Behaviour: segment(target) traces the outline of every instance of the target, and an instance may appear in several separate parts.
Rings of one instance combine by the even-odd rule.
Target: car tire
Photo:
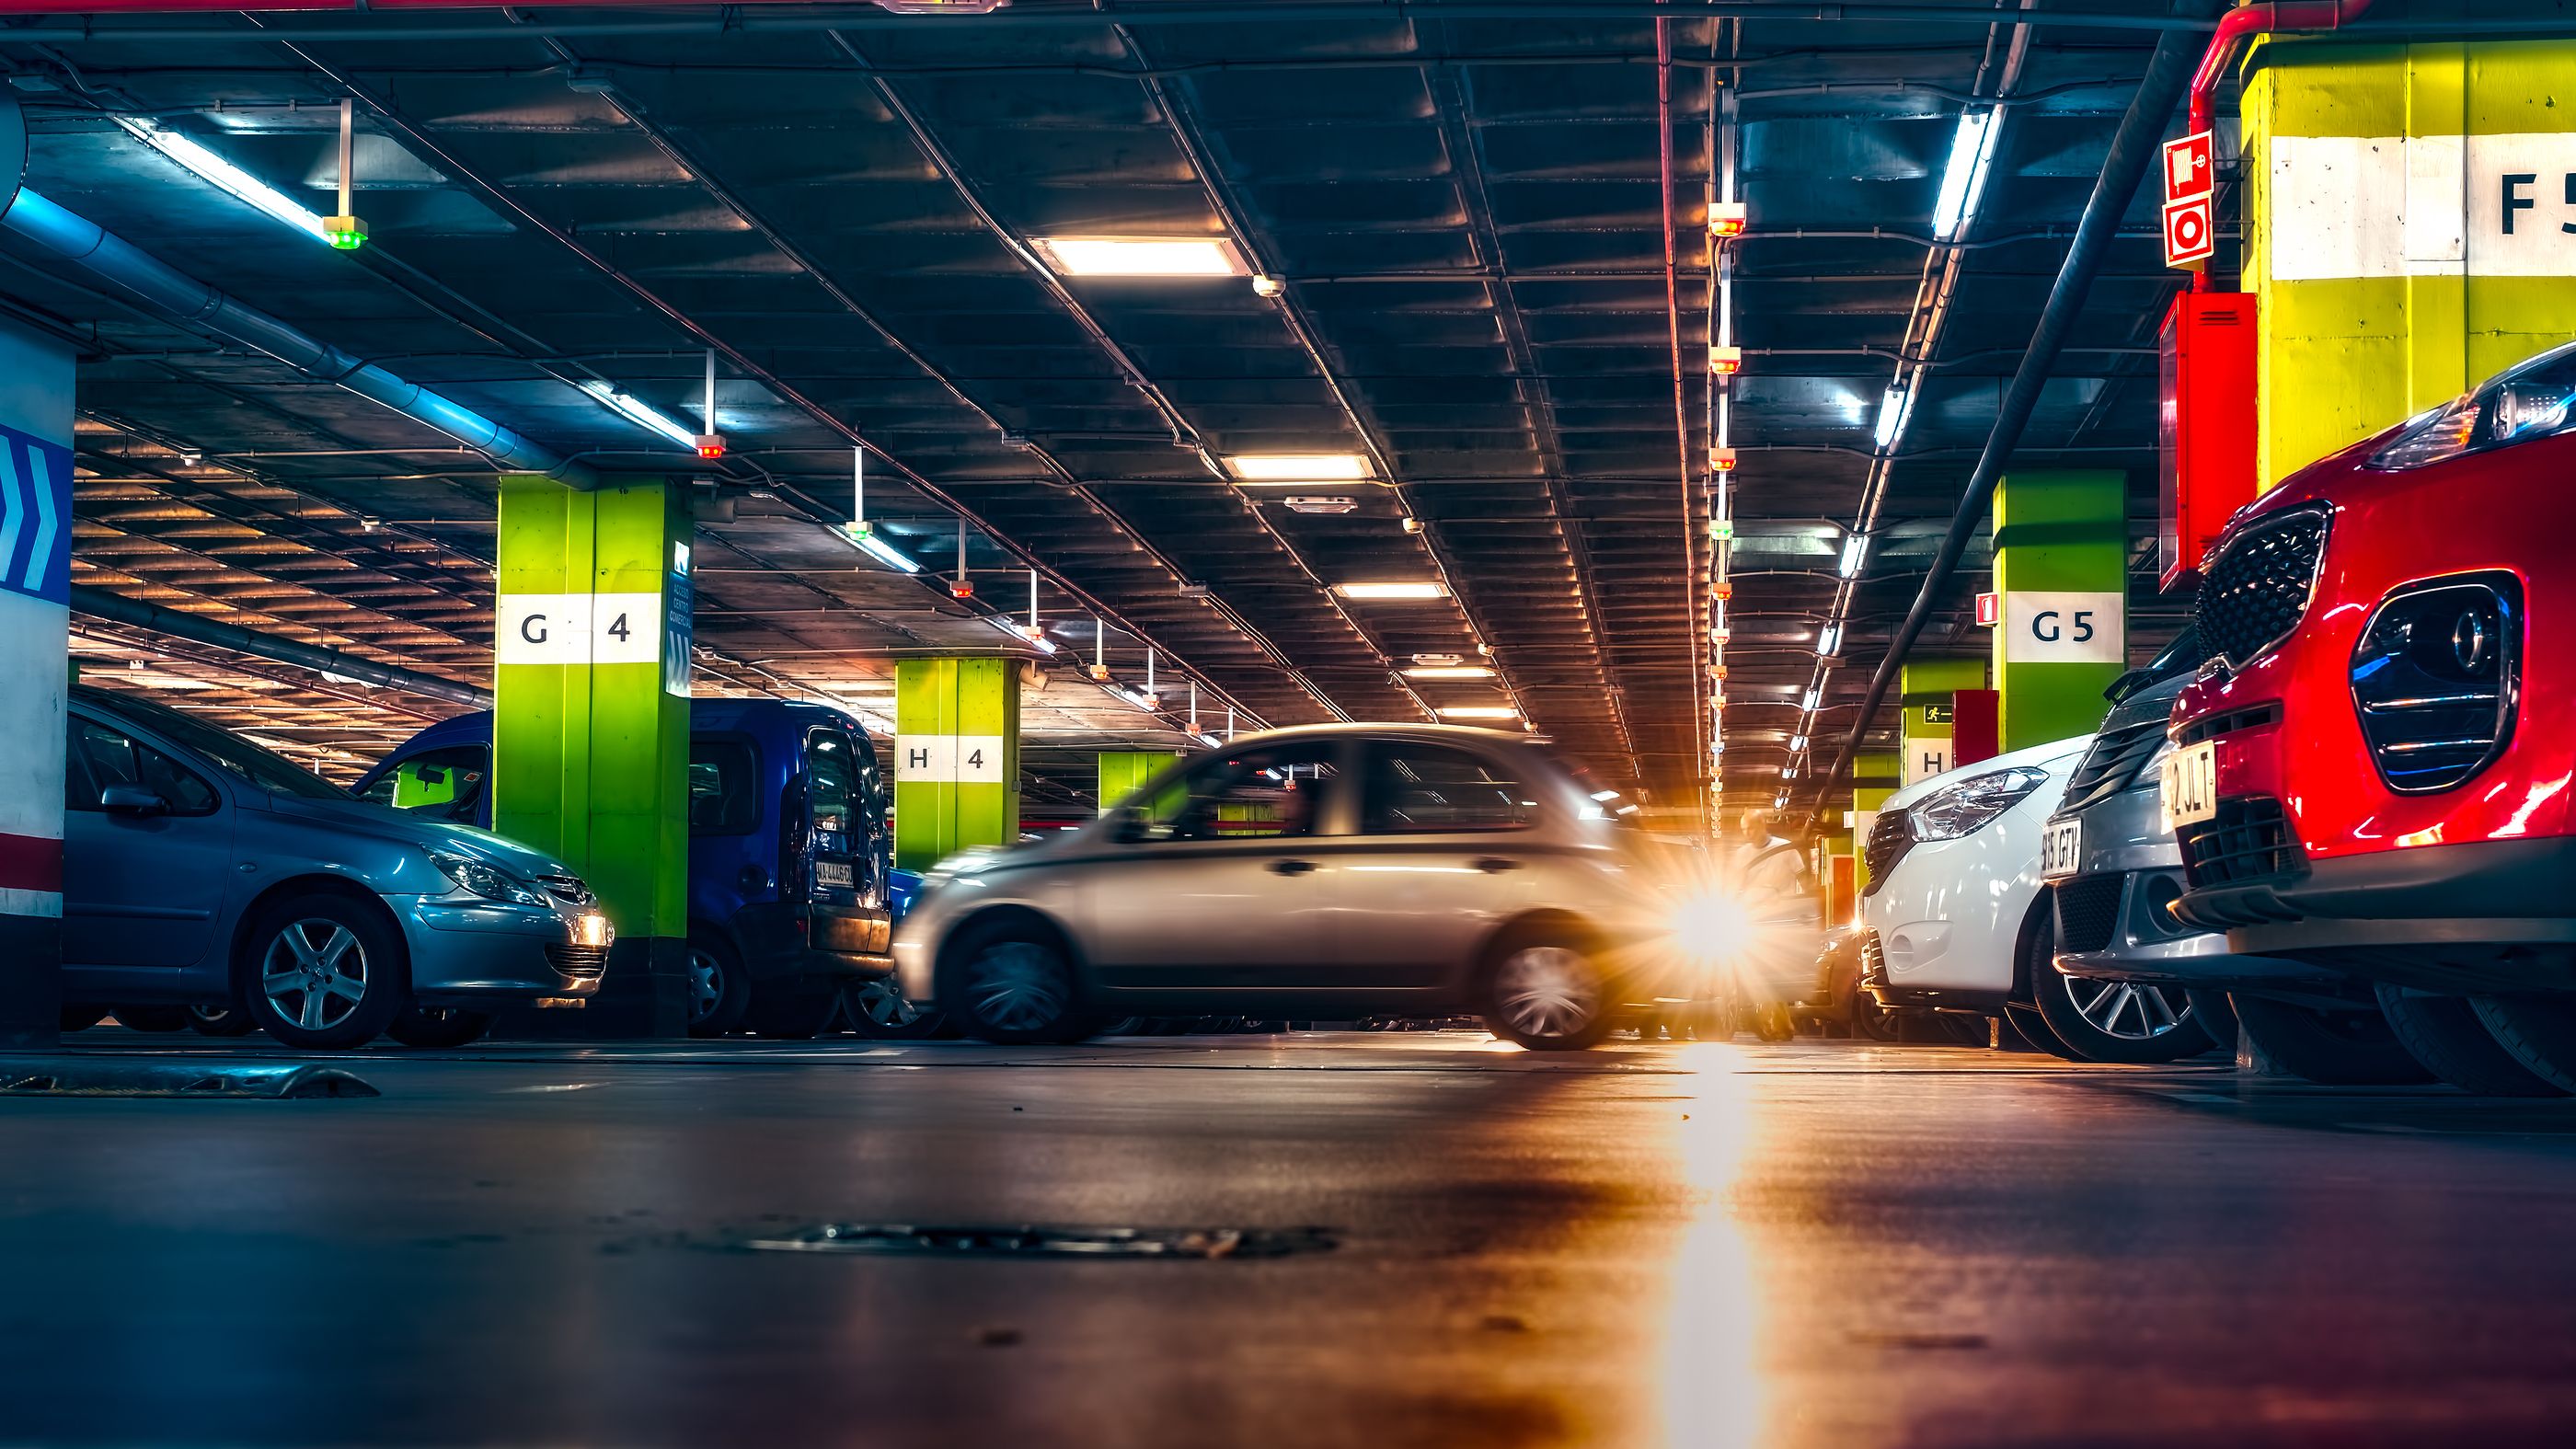
[[[754,987],[740,1023],[759,1037],[776,1040],[809,1040],[821,1034],[840,1004],[837,991],[829,986],[818,986],[797,978],[782,976]]]
[[[1585,945],[1564,938],[1524,937],[1507,942],[1484,973],[1481,1018],[1489,1031],[1528,1050],[1581,1050],[1597,1044],[1612,1029],[1616,1004],[1612,987]]]
[[[379,907],[343,894],[317,892],[279,900],[262,910],[244,939],[239,968],[247,1010],[259,1027],[287,1046],[316,1050],[343,1050],[361,1046],[378,1036],[409,1003],[407,962],[399,933]]]
[[[111,1012],[106,1005],[85,1003],[67,1003],[60,1008],[58,1015],[58,1030],[64,1034],[76,1033],[99,1025]]]
[[[1063,946],[1047,931],[1028,925],[1007,924],[975,932],[956,946],[953,961],[943,969],[937,995],[951,1021],[975,1039],[1004,1045],[1057,1044],[1081,1040],[1092,1033],[1081,1011],[1080,979]]]
[[[2561,1092],[2576,1093],[2576,1000],[2558,997],[2474,998],[2476,1014],[2498,1043],[2518,1062]]]
[[[1855,1037],[1878,1043],[1895,1043],[1902,1040],[1902,1023],[1899,1014],[1881,1005],[1865,990],[1855,991],[1850,1001],[1848,1019],[1850,1030]]]
[[[696,1038],[721,1037],[741,1028],[751,1000],[751,984],[730,944],[711,932],[693,932],[686,943],[687,973],[685,988],[689,1036]]]
[[[2192,989],[2187,992],[2193,1013],[2201,1025],[2203,1033],[2211,1038],[2214,1044],[2232,1060],[2236,1055],[2241,1034],[2241,1026],[2232,1000],[2227,992],[2213,989]]]
[[[2159,1064],[2203,1054],[2215,1045],[2191,1014],[2189,1002],[2180,988],[2120,980],[2072,978],[2050,965],[2035,969],[2032,982],[2036,1008],[2059,1040],[2083,1061],[2120,1064]]]
[[[492,1013],[460,1008],[434,1008],[415,1005],[398,1014],[387,1028],[387,1036],[401,1045],[417,1049],[450,1049],[464,1046],[483,1037],[490,1029],[495,1019]]]
[[[855,1035],[877,1040],[922,1040],[937,1036],[946,1024],[943,1013],[937,1008],[923,1008],[905,998],[896,979],[890,976],[853,981],[841,987],[840,996],[843,1018]]]
[[[190,1026],[201,1035],[217,1038],[233,1038],[248,1035],[258,1030],[258,1025],[241,1005],[231,1003],[213,1006],[193,1005],[187,1008]]]
[[[139,1006],[128,1005],[115,1008],[114,1015],[119,1024],[133,1031],[152,1034],[169,1034],[187,1030],[191,1022],[187,1008],[180,1006],[158,1005]]]
[[[2413,991],[2382,981],[2374,987],[2383,1012],[2396,1036],[2412,1055],[2442,1081],[2476,1096],[2542,1098],[2568,1095],[2568,1091],[2525,1066],[2484,1023],[2470,998]]]
[[[2068,1061],[2085,1060],[2062,1040],[2034,1003],[2008,1002],[2003,1023],[2012,1028],[2030,1047]]]
[[[2433,1076],[2405,1047],[2375,1004],[2348,1011],[2328,1011],[2240,992],[2231,999],[2245,1036],[2260,1054],[2283,1071],[2321,1085],[2399,1085],[2429,1082]]]

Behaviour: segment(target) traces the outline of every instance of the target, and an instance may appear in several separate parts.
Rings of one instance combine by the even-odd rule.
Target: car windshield
[[[133,718],[209,764],[220,768],[253,787],[274,794],[319,799],[349,799],[349,793],[293,763],[230,732],[158,703],[118,697],[104,707]]]

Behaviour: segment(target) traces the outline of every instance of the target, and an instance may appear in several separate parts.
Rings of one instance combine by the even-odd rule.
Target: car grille
[[[2521,589],[2509,575],[2484,575],[2413,588],[2383,601],[2356,647],[2350,683],[2364,737],[2383,780],[2400,794],[2448,790],[2463,784],[2500,756],[2514,727],[2520,673]]]
[[[594,895],[580,878],[566,874],[548,874],[536,877],[536,882],[555,898],[575,906],[588,906],[594,903]]]
[[[2188,880],[2194,890],[2248,884],[2304,873],[2308,865],[2302,848],[2293,835],[2279,800],[2266,796],[2222,799],[2214,819],[2184,826],[2177,832]]]
[[[2070,779],[2061,811],[2078,811],[2130,788],[2164,739],[2165,721],[2152,720],[2100,734]]]
[[[2127,876],[2117,873],[2075,877],[2057,884],[2054,893],[2059,950],[2071,953],[2097,952],[2109,948],[2117,927],[2118,912]]]
[[[2291,632],[2307,609],[2328,533],[2328,514],[2320,508],[2302,508],[2262,521],[2230,540],[2211,563],[2195,606],[2194,623],[2206,648],[2232,668],[2241,668],[2270,649]]]
[[[548,944],[545,949],[550,961],[558,972],[573,977],[597,977],[603,973],[608,953],[608,947],[557,942]]]
[[[1913,843],[1908,815],[1901,809],[1881,812],[1876,818],[1864,847],[1864,861],[1869,875],[1861,893],[1866,897],[1874,895]]]

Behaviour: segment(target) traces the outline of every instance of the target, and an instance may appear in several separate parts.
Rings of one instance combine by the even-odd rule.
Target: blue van
[[[718,1036],[743,1027],[770,1037],[810,1038],[829,1024],[844,986],[887,979],[892,897],[898,889],[886,816],[892,788],[861,725],[840,711],[813,704],[761,699],[693,699],[690,759],[689,1022],[692,1035]],[[448,820],[488,826],[491,717],[479,712],[440,722],[414,736],[353,787],[359,797]]]

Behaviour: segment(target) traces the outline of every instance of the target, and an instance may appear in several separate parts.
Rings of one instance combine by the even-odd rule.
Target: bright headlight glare
[[[1741,900],[1721,890],[1695,892],[1672,903],[1666,921],[1674,946],[1684,957],[1699,963],[1715,963],[1739,958],[1754,944],[1759,925]]]
[[[2045,770],[2024,766],[1981,774],[1935,791],[1906,810],[1915,839],[1935,841],[1961,838],[1980,829],[2045,784],[2050,778]]]
[[[432,851],[428,858],[455,886],[483,899],[547,908],[551,903],[543,892],[488,863],[464,855]]]

